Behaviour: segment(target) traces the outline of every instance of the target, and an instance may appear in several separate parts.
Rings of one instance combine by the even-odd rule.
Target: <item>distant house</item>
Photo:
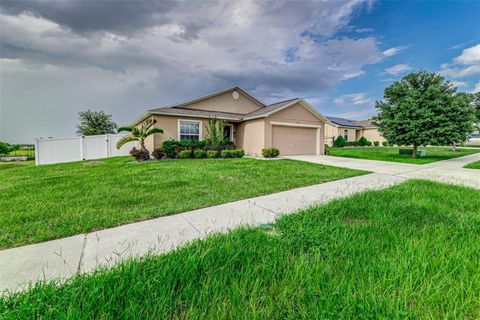
[[[316,155],[324,154],[324,144],[325,124],[328,120],[305,100],[301,98],[297,98],[266,105],[246,91],[239,87],[233,87],[180,103],[150,110],[141,115],[132,125],[138,125],[148,119],[157,119],[155,126],[164,129],[164,134],[156,134],[147,138],[146,144],[149,151],[162,146],[163,141],[171,139],[182,140],[202,140],[206,138],[207,128],[209,118],[224,119],[227,123],[224,134],[226,138],[232,141],[249,155],[261,155],[262,149],[269,147],[277,147],[282,155]]]
[[[340,135],[344,137],[345,141],[357,141],[363,136],[369,141],[377,141],[381,142],[386,140],[378,131],[378,127],[373,124],[372,120],[351,120],[342,118],[334,117],[327,116],[328,121],[325,125],[325,143],[330,146],[332,145],[334,140]]]

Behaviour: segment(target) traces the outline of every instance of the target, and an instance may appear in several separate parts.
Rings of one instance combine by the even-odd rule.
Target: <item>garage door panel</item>
[[[317,128],[312,128],[292,127],[286,126],[272,126],[272,145],[280,150],[280,155],[309,155],[316,154],[316,150]]]

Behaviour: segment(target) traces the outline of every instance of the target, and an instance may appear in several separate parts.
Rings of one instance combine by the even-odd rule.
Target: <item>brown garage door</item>
[[[272,143],[274,147],[279,149],[281,155],[309,155],[316,154],[316,137],[317,133],[315,128],[290,127],[286,126],[272,126]]]

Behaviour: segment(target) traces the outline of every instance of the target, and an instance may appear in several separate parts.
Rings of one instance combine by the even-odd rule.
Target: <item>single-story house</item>
[[[163,129],[165,133],[152,135],[146,141],[147,148],[151,151],[155,148],[161,147],[163,141],[171,139],[182,140],[201,140],[206,138],[208,120],[213,117],[227,121],[224,134],[240,148],[244,149],[247,155],[261,155],[262,148],[275,147],[280,150],[281,155],[305,155],[324,154],[325,125],[328,120],[306,101],[302,98],[291,99],[267,105],[239,87],[233,87],[177,104],[149,110],[134,121],[133,125],[138,125],[147,119],[157,119],[156,126]]]
[[[342,118],[327,116],[328,121],[325,125],[325,143],[331,146],[336,138],[341,135],[344,137],[345,141],[357,141],[363,136],[369,141],[377,141],[381,142],[386,140],[379,132],[377,126],[373,124],[372,120],[351,120]]]

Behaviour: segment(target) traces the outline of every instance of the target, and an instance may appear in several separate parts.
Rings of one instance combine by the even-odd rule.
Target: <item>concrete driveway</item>
[[[480,152],[462,157],[425,164],[421,165],[391,162],[350,158],[343,157],[310,155],[304,156],[285,156],[284,158],[314,163],[353,169],[363,170],[406,178],[425,179],[440,182],[457,184],[476,188],[480,188],[480,170],[476,169],[466,169],[462,167],[469,163],[480,160]]]

